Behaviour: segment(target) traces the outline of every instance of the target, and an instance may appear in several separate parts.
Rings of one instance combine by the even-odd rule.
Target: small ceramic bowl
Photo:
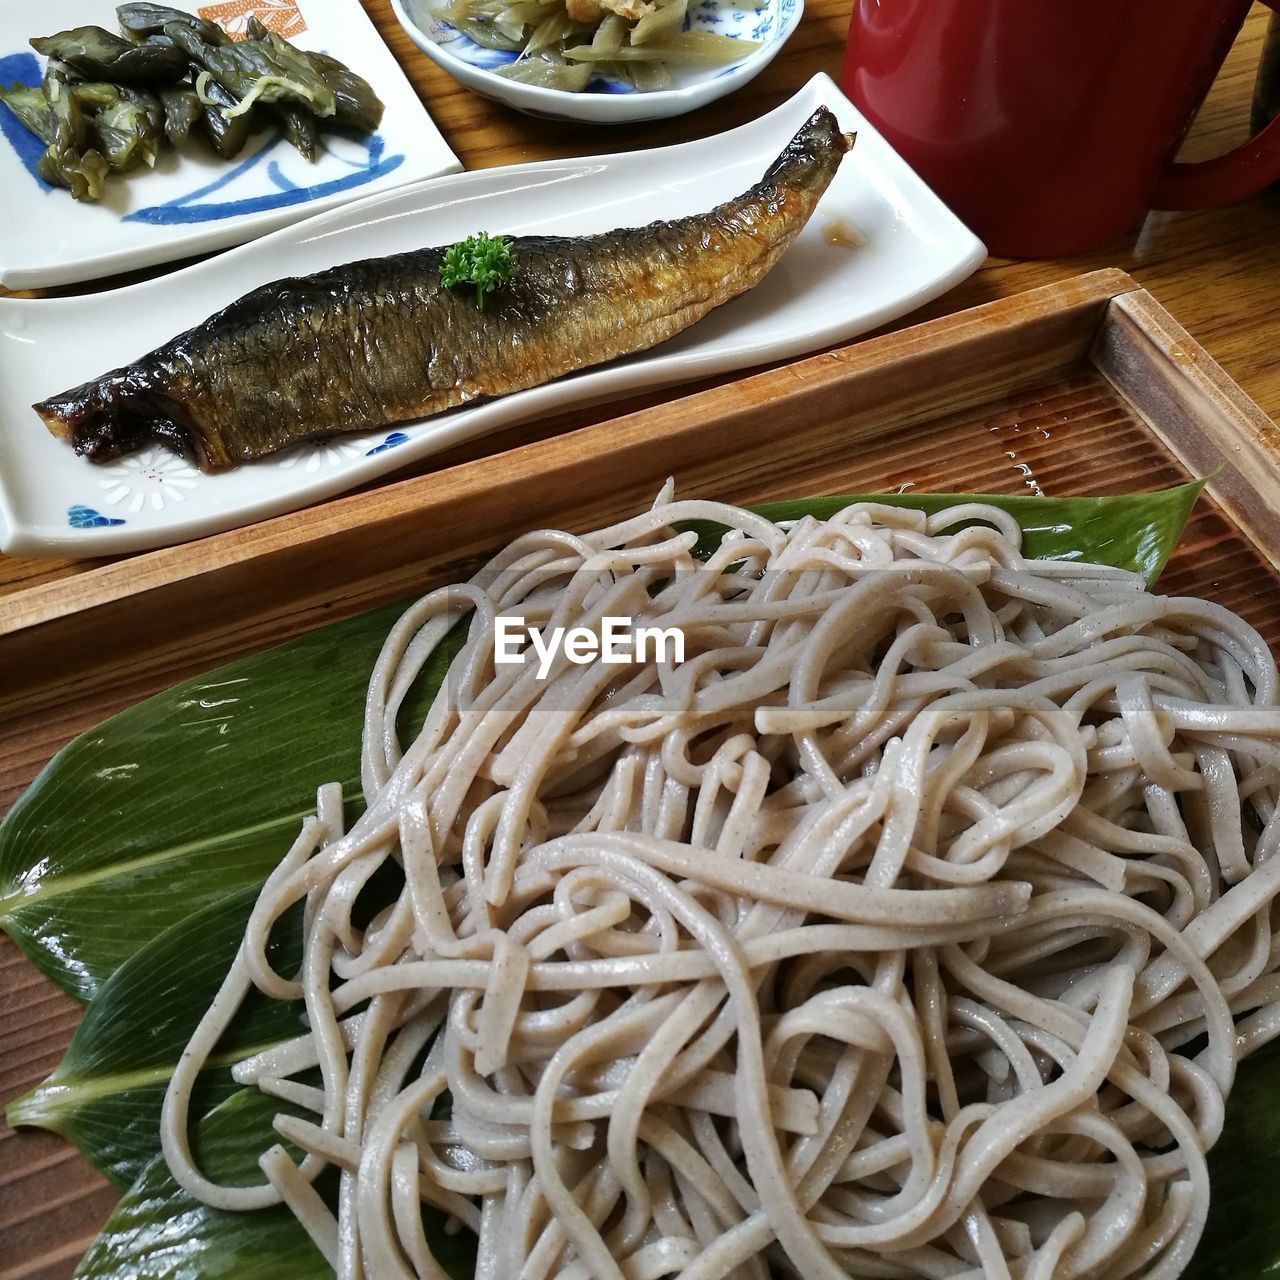
[[[799,23],[804,0],[691,0],[687,26],[759,44],[740,61],[727,66],[672,68],[673,88],[641,93],[628,85],[597,74],[581,93],[521,84],[496,73],[495,68],[515,60],[515,54],[482,47],[434,14],[435,0],[391,0],[395,15],[412,41],[441,68],[476,92],[526,113],[547,118],[596,123],[630,123],[673,116],[693,110],[727,94],[751,80],[771,62]]]

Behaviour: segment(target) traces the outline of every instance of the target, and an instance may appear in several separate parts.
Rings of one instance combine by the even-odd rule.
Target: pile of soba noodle
[[[1207,1165],[1238,1059],[1280,1028],[1280,967],[1271,906],[1280,883],[1280,713],[1273,657],[1245,622],[1209,602],[1153,596],[1134,575],[1090,564],[1024,560],[1017,525],[996,509],[964,507],[933,517],[866,503],[782,526],[729,505],[673,499],[668,488],[650,512],[584,536],[542,530],[516,539],[469,584],[433,592],[407,611],[388,639],[369,686],[362,765],[367,812],[344,832],[341,796],[329,787],[261,894],[231,975],[195,1036],[166,1098],[162,1141],[173,1175],[202,1201],[233,1210],[286,1202],[342,1277],[442,1277],[422,1220],[427,1203],[479,1237],[479,1280],[631,1280],[796,1277],[1170,1277],[1187,1265],[1207,1216]],[[187,1133],[192,1082],[249,987],[305,1004],[304,1035],[238,1064],[235,1077],[283,1100],[259,1187],[215,1186],[194,1167]],[[494,664],[495,617],[599,629],[605,616],[683,630],[686,660],[632,665]],[[458,619],[470,615],[469,637],[412,743],[399,742],[395,716],[412,681]],[[267,940],[291,906],[306,916],[301,972],[274,972]],[[360,928],[356,904],[375,872],[404,887]],[[705,564],[679,522],[710,519],[730,530]],[[312,1184],[332,1166],[341,1171],[335,1210]]]

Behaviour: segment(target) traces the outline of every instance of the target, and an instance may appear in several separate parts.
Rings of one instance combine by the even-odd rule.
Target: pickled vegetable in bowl
[[[481,93],[533,114],[576,120],[629,122],[678,114],[720,97],[754,77],[772,58],[799,22],[803,0],[758,0],[757,5],[735,6],[727,0],[393,0],[393,8],[408,34],[424,52],[458,80]]]
[[[586,91],[592,76],[626,85],[640,92],[673,88],[672,67],[693,66],[726,67],[758,49],[758,43],[690,24],[687,0],[499,0],[447,0],[435,12],[462,34],[483,48],[516,56],[493,68],[497,73],[528,84],[576,92]]]

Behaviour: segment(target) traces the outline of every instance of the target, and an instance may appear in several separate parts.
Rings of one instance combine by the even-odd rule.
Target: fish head
[[[833,112],[825,106],[820,106],[804,124],[765,173],[762,183],[791,188],[802,192],[825,189],[842,157],[852,149],[856,136],[843,132]]]

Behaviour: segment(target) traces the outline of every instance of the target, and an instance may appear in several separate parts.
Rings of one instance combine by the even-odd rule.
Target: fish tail
[[[32,405],[52,435],[69,440],[77,454],[100,464],[132,452],[157,438],[184,453],[191,452],[192,434],[180,420],[178,408],[155,393],[134,365],[115,371]]]

